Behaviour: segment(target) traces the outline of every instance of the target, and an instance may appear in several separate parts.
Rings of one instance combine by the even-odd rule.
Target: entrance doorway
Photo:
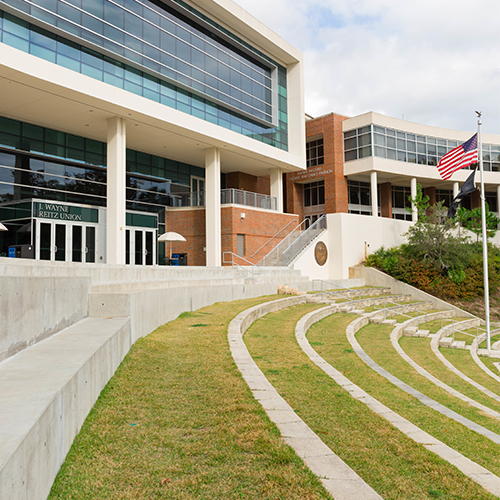
[[[35,242],[35,258],[40,260],[57,261],[76,262],[95,263],[98,244],[97,229],[97,225],[70,223],[64,223],[56,221],[48,221],[41,219],[36,219]]]
[[[126,265],[153,265],[156,261],[156,231],[134,228],[126,228]]]

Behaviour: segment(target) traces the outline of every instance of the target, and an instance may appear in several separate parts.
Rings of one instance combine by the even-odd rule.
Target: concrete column
[[[411,199],[415,199],[417,195],[417,179],[412,177],[410,186],[411,190]],[[418,220],[418,211],[417,207],[414,202],[413,204],[412,202],[412,221],[415,222]]]
[[[458,182],[454,182],[453,185],[453,198],[454,198],[458,195],[459,191],[459,184]]]
[[[374,171],[370,173],[371,189],[371,198],[372,212],[372,216],[377,217],[378,217],[378,204],[377,181],[377,173],[378,172]]]
[[[206,219],[205,223],[206,231],[206,266],[215,267],[221,266],[221,198],[220,178],[221,174],[220,169],[220,152],[218,148],[205,149],[205,195]]]
[[[497,187],[497,214],[499,214],[500,212],[500,185],[498,186]]]
[[[118,117],[108,118],[107,129],[107,200],[106,229],[106,258],[108,264],[125,264],[125,234],[126,212],[126,123],[124,118]]]
[[[270,178],[270,194],[272,197],[276,197],[277,201],[277,211],[283,214],[283,173],[281,168],[271,169]]]

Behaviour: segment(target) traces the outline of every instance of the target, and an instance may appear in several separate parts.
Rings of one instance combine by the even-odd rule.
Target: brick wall
[[[297,226],[299,217],[295,214],[287,214],[270,211],[255,210],[250,207],[242,206],[227,205],[221,207],[221,242],[222,252],[230,251],[237,254],[237,234],[245,234],[245,259],[257,263],[264,256],[290,232]],[[205,230],[205,208],[173,208],[166,211],[166,231],[173,231],[183,235],[187,242],[173,242],[173,253],[188,253],[188,265],[199,266],[204,266],[206,262],[203,249],[206,245]],[[279,231],[291,222],[291,224],[274,240],[253,256],[255,252]],[[241,218],[241,213],[245,213],[245,219]],[[239,263],[244,264],[244,260]]]
[[[392,218],[392,186],[390,182],[380,184],[381,212],[381,217]]]
[[[241,172],[232,172],[227,174],[226,175],[226,187],[229,188],[238,189],[261,194],[270,195],[270,175],[258,177]]]
[[[306,122],[306,139],[323,137],[324,145],[324,165],[309,168],[305,171],[286,174],[287,204],[286,211],[290,213],[296,213],[303,217],[303,192],[301,184],[317,180],[324,179],[325,183],[325,213],[348,213],[348,200],[347,179],[344,175],[343,169],[344,163],[342,123],[347,117],[341,116],[332,113]]]

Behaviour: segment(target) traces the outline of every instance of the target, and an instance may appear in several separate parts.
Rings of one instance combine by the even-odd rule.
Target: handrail
[[[232,267],[237,267],[242,270],[250,274],[253,282],[255,281],[255,275],[259,275],[263,272],[261,267],[251,262],[243,257],[236,254],[230,251],[225,251],[227,252],[223,252],[223,263],[227,264],[231,263]],[[235,261],[235,257],[249,264],[250,269],[236,262]],[[226,255],[230,255],[231,259],[226,261]]]
[[[297,231],[300,231],[302,226],[305,226],[307,219],[305,219],[295,228],[280,242],[266,255],[260,260],[259,265],[265,266],[267,261],[270,257],[273,252],[276,252],[276,258],[278,261],[280,256],[279,254],[282,247],[288,248],[290,244],[290,241]]]
[[[285,267],[291,263],[299,253],[325,229],[327,220],[325,215],[322,215],[294,241],[290,245],[282,254],[282,265]]]
[[[350,294],[350,299],[351,305],[354,301],[353,296],[357,291],[358,295],[358,300],[361,300],[361,292],[358,290],[354,290],[350,288],[344,287],[332,282],[325,280],[317,279],[312,280],[313,291],[315,291],[315,283],[320,281],[321,285],[321,290],[319,290],[323,299],[325,294],[326,293],[331,294],[335,294],[339,295],[340,291],[324,290],[324,284],[336,286],[339,290],[348,291]]]
[[[293,219],[282,228],[273,236],[254,252],[251,257],[252,258],[263,248],[275,238],[291,224],[297,220]]]

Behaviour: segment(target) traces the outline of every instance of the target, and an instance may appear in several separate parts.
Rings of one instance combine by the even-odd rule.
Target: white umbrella
[[[4,224],[0,223],[0,231],[8,231],[8,230],[5,226]]]
[[[174,232],[167,232],[159,236],[158,241],[162,242],[170,242],[170,260],[172,257],[172,242],[175,241],[187,241],[183,236],[178,233]]]

